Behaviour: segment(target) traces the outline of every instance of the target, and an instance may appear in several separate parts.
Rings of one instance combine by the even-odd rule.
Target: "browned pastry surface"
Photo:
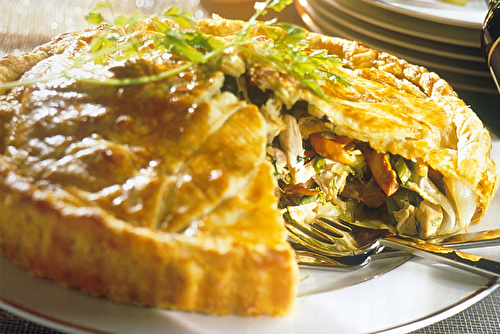
[[[283,314],[290,311],[295,297],[297,269],[278,208],[271,165],[265,158],[266,132],[265,123],[257,108],[240,101],[230,93],[217,94],[223,82],[222,72],[205,74],[194,71],[185,71],[185,76],[153,84],[123,88],[87,85],[65,80],[39,84],[13,92],[3,100],[3,116],[10,124],[4,129],[1,188],[0,244],[2,251],[37,275],[54,279],[67,286],[78,287],[92,295],[105,296],[118,301],[219,314]],[[65,61],[64,56],[47,54],[46,58],[24,73],[25,78],[45,75]],[[159,70],[150,62],[143,61],[122,68],[133,76],[143,70]],[[67,46],[64,52],[72,54],[70,47],[86,39],[84,33],[61,37],[61,42]],[[190,226],[186,233],[168,233]]]
[[[298,272],[278,205],[276,170],[268,159],[270,145],[280,136],[286,137],[291,124],[312,117],[316,131],[349,137],[361,149],[367,145],[377,152],[399,156],[437,171],[447,187],[463,188],[474,206],[469,217],[456,216],[447,228],[455,232],[482,218],[498,186],[494,162],[490,158],[491,138],[477,117],[438,75],[355,42],[307,33],[310,51],[323,49],[340,57],[344,65],[328,69],[350,84],[324,80],[320,84],[326,97],[317,96],[293,75],[274,68],[257,56],[261,44],[247,45],[255,54],[234,48],[220,55],[211,63],[187,68],[179,74],[155,81],[136,85],[109,85],[75,79],[64,74],[82,58],[93,39],[105,31],[123,33],[123,27],[102,27],[63,35],[25,55],[0,59],[0,81],[19,80],[32,83],[5,91],[0,103],[0,117],[4,125],[0,130],[0,250],[35,274],[90,293],[119,301],[216,314],[286,314],[293,308]],[[114,78],[137,78],[156,75],[187,63],[180,57],[152,52],[142,57],[119,61],[106,70],[90,62],[78,69],[81,77],[102,78],[111,72]],[[191,29],[230,42],[245,23],[217,18],[200,21]],[[238,94],[227,88],[231,77],[243,87],[254,86],[269,97],[268,103],[259,105],[243,93]],[[147,49],[156,30],[151,21],[144,21],[130,33]],[[259,25],[248,35],[256,41],[268,41],[270,31]],[[281,35],[286,33],[278,28],[270,28]]]

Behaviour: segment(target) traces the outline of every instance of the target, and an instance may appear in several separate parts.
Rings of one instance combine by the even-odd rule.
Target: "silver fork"
[[[350,256],[332,256],[321,254],[315,251],[313,251],[292,239],[288,239],[295,251],[296,260],[300,267],[326,270],[343,271],[353,271],[361,268],[371,263],[376,260],[392,258],[404,258],[408,259],[412,257],[412,255],[406,252],[385,248],[380,248],[378,252],[374,252]]]
[[[386,229],[374,229],[350,223],[339,219],[336,221],[324,218],[318,218],[311,224],[299,223],[287,216],[286,224],[290,237],[313,254],[321,255],[327,259],[334,258],[337,262],[341,257],[361,259],[364,255],[366,261],[370,261],[372,256],[379,253],[385,246],[417,256],[429,259],[488,277],[500,277],[500,263],[492,260],[450,248],[426,242],[419,239],[398,235]],[[343,259],[339,261],[346,263]]]

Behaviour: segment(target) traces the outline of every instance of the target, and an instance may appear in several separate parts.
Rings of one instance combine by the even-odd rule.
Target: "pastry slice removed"
[[[226,20],[219,17],[197,21],[186,20],[185,13],[176,10],[142,20],[132,17],[124,24],[104,24],[89,30],[61,35],[27,54],[7,57],[0,61],[1,89],[0,118],[5,126],[0,129],[0,251],[37,275],[113,300],[214,314],[286,314],[292,309],[296,291],[297,269],[282,218],[311,222],[318,217],[340,218],[365,224],[388,227],[396,232],[424,237],[460,232],[483,217],[499,185],[495,162],[490,158],[491,138],[478,117],[437,74],[361,44],[308,32],[292,25]],[[273,6],[269,0],[259,14]]]
[[[280,207],[286,211],[285,217],[309,223],[319,216],[336,217],[363,224],[388,228],[398,233],[426,238],[456,233],[481,220],[497,190],[499,182],[495,162],[490,158],[491,140],[488,131],[477,116],[458,96],[451,86],[437,74],[386,53],[376,51],[358,42],[308,32],[287,24],[271,26],[259,25],[249,33],[255,43],[243,45],[232,54],[232,60],[240,58],[247,70],[234,75],[245,98],[259,106],[270,128],[268,154],[276,166],[281,194]],[[219,19],[200,21],[197,26],[201,31],[218,36],[237,36],[247,23]]]

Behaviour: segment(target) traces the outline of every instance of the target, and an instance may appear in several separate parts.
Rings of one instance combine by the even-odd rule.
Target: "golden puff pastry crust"
[[[238,215],[245,204],[256,218],[227,227],[227,231],[221,232],[219,228],[209,229],[195,237],[176,234],[169,234],[145,228],[135,227],[96,208],[71,206],[64,198],[49,192],[40,190],[19,177],[2,162],[2,177],[0,203],[3,215],[0,221],[0,247],[5,254],[37,276],[50,278],[68,287],[76,287],[94,296],[102,296],[121,302],[222,315],[232,313],[247,315],[271,314],[280,315],[290,312],[294,300],[297,275],[294,257],[288,244],[264,236],[273,233],[276,239],[281,240],[282,228],[268,222],[274,217],[278,222],[280,218],[275,210],[265,208],[274,197],[273,189],[260,187],[263,181],[273,182],[269,176],[269,164],[263,164],[256,175],[263,178],[255,181],[238,202]],[[260,233],[257,241],[248,239],[245,233],[250,224]],[[261,217],[263,224],[257,222]]]
[[[472,191],[474,207],[472,217],[457,219],[460,229],[482,218],[498,186],[494,162],[490,159],[491,139],[480,121],[445,81],[425,69],[351,41],[306,32],[307,53],[320,50],[339,56],[344,65],[326,69],[347,81],[319,80],[324,97],[308,89],[300,79],[260,58],[260,49],[287,31],[259,23],[248,31],[246,51],[234,46],[205,63],[192,66],[176,53],[153,47],[160,28],[212,36],[214,44],[236,41],[247,23],[215,17],[185,29],[166,19],[148,19],[130,27],[102,25],[94,29],[62,35],[28,53],[0,59],[0,82],[19,80],[12,88],[4,85],[0,106],[0,117],[4,125],[0,131],[0,251],[38,276],[51,278],[66,286],[118,301],[215,314],[286,314],[293,309],[299,272],[285,231],[275,174],[280,164],[269,158],[271,146],[286,129],[287,111],[296,110],[325,123],[318,128],[365,143],[374,150],[424,162],[450,180],[449,185]],[[89,51],[104,32],[120,36],[117,50],[125,50],[131,40],[145,53],[122,60],[120,52],[102,67]],[[184,69],[173,75],[156,78],[179,67]],[[136,78],[155,78],[129,85]],[[255,102],[264,95],[268,102]]]
[[[289,313],[294,306],[298,277],[298,270],[277,203],[273,166],[265,157],[267,128],[264,119],[257,108],[220,89],[225,79],[221,72],[208,73],[193,69],[159,83],[126,87],[105,87],[61,78],[46,82],[42,79],[57,72],[78,55],[78,49],[103,28],[62,36],[17,60],[30,59],[29,63],[10,66],[13,58],[3,59],[3,72],[9,78],[36,79],[37,84],[15,89],[2,97],[2,116],[5,126],[2,130],[0,248],[2,252],[36,275],[52,279],[66,286],[78,288],[92,295],[105,297],[121,302],[214,314],[281,315]],[[146,58],[116,69],[133,74],[164,69]]]
[[[264,123],[256,108],[242,106],[207,142],[193,158],[204,160],[203,149],[219,143],[237,151],[218,153],[223,161],[232,161],[234,167],[240,168],[234,161],[241,157],[249,175],[230,175],[241,170],[220,166],[216,160],[218,179],[205,185],[213,192],[225,190],[228,182],[240,180],[241,188],[230,196],[214,194],[215,205],[211,200],[196,196],[200,191],[191,184],[189,196],[176,196],[177,200],[192,210],[202,207],[205,201],[212,210],[190,228],[189,233],[172,233],[145,225],[152,224],[149,210],[155,211],[158,202],[166,197],[164,189],[167,182],[163,181],[158,192],[158,173],[141,173],[136,177],[128,178],[123,187],[136,188],[139,198],[131,191],[125,201],[133,201],[132,205],[113,205],[108,202],[123,196],[124,189],[116,189],[116,183],[95,193],[83,186],[77,187],[71,171],[61,169],[56,181],[50,185],[45,181],[33,181],[32,173],[25,173],[11,164],[9,157],[1,160],[1,188],[0,249],[16,262],[38,276],[51,278],[68,287],[77,287],[92,295],[109,297],[115,301],[218,314],[234,313],[248,315],[266,314],[279,315],[289,312],[294,302],[297,277],[297,270],[292,249],[287,242],[280,212],[276,209],[275,182],[272,176],[272,167],[264,158],[264,141],[250,142],[242,140],[241,145],[254,145],[256,155],[250,160],[251,154],[240,154],[242,146],[227,142],[242,126],[265,139],[265,134],[259,132]],[[105,153],[114,167],[120,171],[122,157],[108,145]],[[93,162],[86,162],[85,169],[90,172],[106,163],[99,154],[90,153]],[[206,175],[200,180],[209,183],[207,179],[214,171],[197,164],[198,173]],[[85,174],[74,176],[88,181],[94,178]],[[130,220],[121,219],[124,211],[130,214]],[[66,155],[59,160],[71,159]],[[41,179],[51,180],[50,176]]]
[[[472,221],[477,223],[486,211],[498,188],[498,179],[495,162],[490,158],[491,144],[490,134],[476,114],[458,96],[451,86],[436,74],[425,69],[388,54],[377,52],[360,43],[325,37],[317,34],[309,34],[311,47],[328,49],[346,59],[346,66],[353,70],[355,76],[375,83],[368,101],[363,97],[356,99],[361,113],[360,117],[371,124],[369,128],[356,127],[350,129],[342,121],[350,122],[346,114],[350,108],[349,104],[344,111],[324,112],[330,119],[339,120],[338,128],[356,138],[369,142],[372,147],[379,151],[397,154],[413,160],[421,159],[447,177],[462,179],[472,187],[477,199],[477,206]],[[370,118],[373,122],[368,121],[366,114],[367,110],[373,113]]]
[[[319,118],[326,117],[336,133],[367,143],[378,152],[389,152],[413,161],[421,160],[448,178],[462,181],[473,191],[476,205],[473,216],[456,223],[462,230],[472,223],[477,223],[485,213],[498,188],[498,179],[495,162],[490,158],[491,140],[489,132],[477,116],[457,94],[449,84],[435,73],[386,53],[377,51],[361,43],[311,32],[306,35],[310,50],[327,50],[329,54],[338,55],[344,62],[343,67],[336,69],[350,82],[348,86],[328,83],[322,88],[331,100],[320,99],[289,75],[273,76],[271,70],[262,67],[255,75],[260,88],[273,90],[289,108],[298,101],[306,101],[310,104],[309,113]],[[200,23],[202,31],[222,36],[234,34],[245,23],[223,20],[208,20]],[[255,34],[263,33],[256,28]]]

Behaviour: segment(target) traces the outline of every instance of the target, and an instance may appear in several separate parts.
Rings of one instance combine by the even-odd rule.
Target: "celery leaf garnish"
[[[185,60],[176,67],[165,72],[135,78],[109,78],[97,79],[71,76],[69,69],[63,74],[73,79],[95,84],[119,86],[141,84],[158,81],[180,73],[194,66],[206,63],[225,52],[235,49],[261,59],[265,63],[277,70],[293,76],[315,95],[328,99],[320,84],[325,81],[334,81],[344,85],[349,84],[334,72],[333,68],[340,66],[343,62],[336,56],[330,55],[325,51],[312,51],[308,49],[307,31],[295,25],[268,23],[262,27],[266,33],[264,42],[249,37],[255,27],[262,25],[257,19],[271,10],[279,12],[294,1],[292,0],[269,0],[254,3],[255,13],[235,35],[234,39],[228,40],[200,32],[193,28],[197,24],[191,12],[175,7],[170,7],[161,14],[167,21],[154,17],[149,18],[156,30],[146,30],[146,36],[137,37],[135,27],[144,17],[139,11],[129,16],[115,14],[110,0],[97,3],[93,12],[86,16],[87,21],[94,24],[111,23],[102,33],[93,38],[89,45],[89,54],[75,61],[74,68],[87,60],[104,66],[114,61],[141,57],[148,53],[159,51],[178,55]],[[113,18],[111,21],[107,20],[101,10],[109,10]],[[151,41],[153,45],[146,48],[138,39]],[[9,86],[0,84],[0,88],[13,87],[17,84],[8,82]]]

